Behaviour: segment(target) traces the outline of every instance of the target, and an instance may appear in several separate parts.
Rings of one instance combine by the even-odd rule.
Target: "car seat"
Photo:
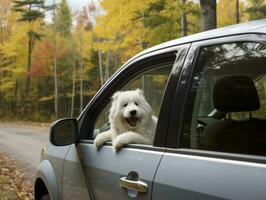
[[[266,155],[266,121],[264,120],[254,118],[250,118],[246,120],[223,119],[207,126],[203,132],[203,136],[201,145],[201,149],[215,151],[247,154],[260,155]],[[255,86],[252,79],[250,77],[241,75],[224,76],[215,82],[213,90],[213,100],[214,106],[218,111],[226,113],[239,112],[249,112],[258,110],[260,107],[260,100]]]

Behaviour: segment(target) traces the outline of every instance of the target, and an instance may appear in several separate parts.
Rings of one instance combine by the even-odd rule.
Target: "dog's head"
[[[117,92],[113,95],[112,100],[112,104],[109,117],[111,124],[115,124],[115,126],[121,127],[121,125],[123,129],[136,129],[140,126],[143,126],[151,117],[152,111],[150,106],[145,99],[140,89],[135,89],[137,90],[123,91]]]

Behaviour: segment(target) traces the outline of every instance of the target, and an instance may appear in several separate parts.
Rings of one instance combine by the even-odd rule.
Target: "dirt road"
[[[18,124],[4,123],[0,123],[0,151],[5,153],[9,155],[16,160],[21,167],[28,172],[31,179],[34,175],[34,173],[39,163],[40,159],[40,152],[42,148],[49,140],[49,129],[50,128],[46,127]]]

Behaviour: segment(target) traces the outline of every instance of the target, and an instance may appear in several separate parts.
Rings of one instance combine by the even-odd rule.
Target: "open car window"
[[[164,93],[168,80],[173,64],[174,63],[168,63],[157,66],[138,75],[132,79],[118,91],[124,91],[140,89],[147,102],[148,102],[152,109],[152,114],[157,118],[159,114]],[[110,129],[109,114],[110,113],[111,101],[104,108],[101,113],[97,117],[94,130],[93,139],[99,134]]]

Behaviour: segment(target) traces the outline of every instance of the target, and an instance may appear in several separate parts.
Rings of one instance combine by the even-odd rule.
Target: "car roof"
[[[259,33],[266,34],[266,19],[261,19],[263,20],[259,20],[242,23],[228,26],[199,33],[184,37],[183,37],[166,42],[147,49],[134,56],[133,59],[142,55],[158,50],[166,48],[173,46],[189,43],[208,39],[217,38],[225,36],[239,35],[242,34],[252,34]]]

